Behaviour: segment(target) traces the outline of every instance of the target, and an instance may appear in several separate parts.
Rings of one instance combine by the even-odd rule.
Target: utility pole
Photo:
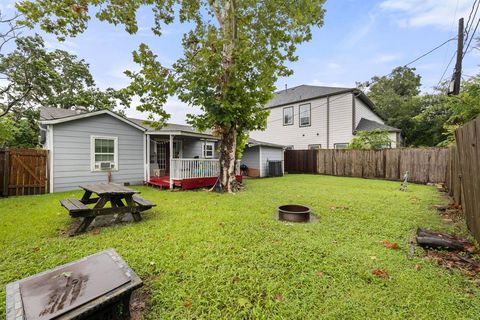
[[[453,90],[449,90],[449,94],[456,95],[460,94],[460,88],[462,68],[463,53],[464,37],[464,18],[459,18],[458,30],[457,49],[456,60],[455,71],[453,77]]]

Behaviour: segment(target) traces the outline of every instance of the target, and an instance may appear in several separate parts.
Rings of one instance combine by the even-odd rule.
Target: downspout
[[[327,96],[327,149],[331,148],[330,147],[330,113],[330,96]]]

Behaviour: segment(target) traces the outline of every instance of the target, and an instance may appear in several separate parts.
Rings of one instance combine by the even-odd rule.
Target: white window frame
[[[289,107],[285,107],[281,110],[283,110],[282,116],[283,114],[283,126],[295,125],[294,124],[294,107],[292,106],[287,106]],[[291,110],[291,121],[289,122],[285,122],[285,111],[287,110]]]
[[[118,137],[112,136],[102,136],[92,135],[94,136],[90,136],[91,154],[91,171],[94,172],[119,171],[118,158]],[[95,168],[95,140],[98,140],[96,139],[113,140],[114,140],[114,168],[110,170],[101,170],[101,168]]]
[[[322,148],[321,144],[309,144],[308,147],[309,150],[317,150],[322,149]]]
[[[348,143],[334,143],[334,149],[341,150],[346,149],[348,147]]]
[[[300,104],[299,107],[299,127],[306,127],[311,126],[311,104],[309,103],[305,103],[307,104]],[[302,124],[302,107],[307,107],[308,109],[308,124]],[[306,118],[305,116],[304,118]]]
[[[204,143],[202,146],[202,152],[203,158],[207,159],[211,159],[214,158],[214,153],[215,143],[213,142],[207,142],[209,141],[205,142]],[[211,146],[212,147],[211,152],[212,153],[211,156],[207,155],[207,152],[210,152],[210,150],[207,150],[207,146]]]

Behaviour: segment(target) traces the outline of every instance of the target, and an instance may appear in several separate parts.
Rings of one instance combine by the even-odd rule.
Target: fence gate
[[[311,173],[313,174],[318,173],[318,154],[317,150],[286,150],[284,155],[285,165],[285,172],[292,173]]]
[[[47,165],[48,161],[48,150],[26,149],[13,149],[11,150],[0,150],[0,191],[2,196],[23,195],[30,195],[43,194],[47,192],[48,176],[48,169]]]

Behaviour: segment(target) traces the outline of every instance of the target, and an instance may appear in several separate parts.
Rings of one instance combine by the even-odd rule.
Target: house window
[[[214,142],[205,142],[203,145],[203,157],[206,158],[213,158],[214,154]]]
[[[309,150],[314,150],[321,149],[321,144],[309,144],[308,147]]]
[[[346,149],[348,145],[348,143],[335,143],[334,145],[334,149]]]
[[[310,126],[311,124],[311,105],[309,104],[303,104],[299,106],[299,126],[301,127],[306,126]]]
[[[283,125],[293,125],[294,121],[294,109],[292,105],[291,107],[287,107],[283,108]]]
[[[92,171],[105,171],[118,170],[118,141],[117,137],[113,137],[91,136],[91,165]]]

